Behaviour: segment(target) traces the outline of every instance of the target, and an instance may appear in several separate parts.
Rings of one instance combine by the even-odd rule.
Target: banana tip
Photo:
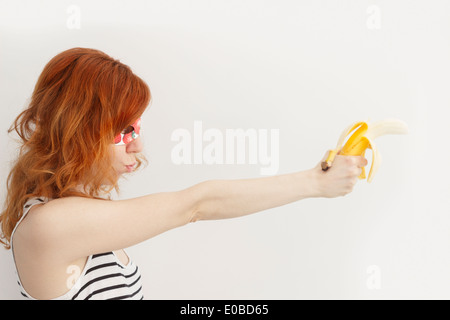
[[[323,171],[327,171],[331,166],[331,164],[327,161],[325,161],[321,163],[321,166]]]

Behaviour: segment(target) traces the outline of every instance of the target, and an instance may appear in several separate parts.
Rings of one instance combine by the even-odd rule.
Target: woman
[[[21,294],[32,299],[143,299],[139,270],[122,249],[139,243],[166,231],[199,220],[222,219],[243,216],[310,197],[338,197],[351,192],[363,167],[368,161],[362,157],[337,157],[332,168],[326,172],[321,170],[320,161],[313,169],[277,176],[239,180],[215,180],[205,181],[180,191],[151,194],[128,200],[112,201],[109,194],[114,188],[119,193],[118,181],[122,174],[136,170],[147,160],[141,155],[140,118],[151,100],[150,90],[143,80],[136,76],[129,67],[98,50],[75,48],[59,53],[46,65],[36,84],[29,107],[18,116],[9,131],[15,130],[23,142],[17,160],[8,177],[5,208],[0,217],[3,246],[12,248]]]

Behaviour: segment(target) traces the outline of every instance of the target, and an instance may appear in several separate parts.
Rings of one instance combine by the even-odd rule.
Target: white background
[[[279,174],[309,169],[318,163],[327,149],[334,147],[342,130],[356,120],[397,118],[407,122],[410,131],[409,135],[380,137],[376,142],[384,161],[373,182],[360,181],[350,195],[333,199],[308,199],[245,217],[230,220],[199,222],[167,232],[127,250],[142,272],[144,294],[147,299],[419,299],[450,298],[449,148],[450,28],[450,1],[377,0],[328,1],[247,0],[55,1],[0,1],[0,6],[0,199],[3,203],[6,191],[5,181],[15,154],[14,135],[6,132],[14,119],[24,107],[45,64],[60,51],[79,46],[99,49],[127,64],[149,84],[154,102],[143,116],[143,140],[150,165],[121,181],[122,193],[113,198],[130,198],[156,192],[178,190],[205,180],[260,177],[260,165],[174,165],[171,159],[171,151],[175,144],[170,138],[175,129],[184,128],[193,133],[194,120],[203,121],[203,129],[280,129]],[[0,299],[20,298],[15,278],[11,252],[0,249]],[[80,29],[73,28],[71,4],[80,10]],[[370,286],[375,275],[380,287]]]

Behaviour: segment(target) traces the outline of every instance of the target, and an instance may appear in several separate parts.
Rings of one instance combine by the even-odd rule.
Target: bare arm
[[[203,188],[201,201],[190,222],[201,220],[224,219],[247,215],[283,205],[303,199],[316,196],[317,192],[312,171],[308,170],[299,172],[262,178],[235,180],[213,180],[204,182],[198,186]]]
[[[332,169],[324,173],[320,168],[320,163],[313,169],[294,173],[269,177],[237,180],[218,180],[206,181],[180,191],[153,194],[131,199],[116,201],[99,200],[71,197],[54,200],[36,210],[31,218],[34,222],[29,232],[39,241],[38,245],[59,253],[60,258],[67,261],[92,254],[125,248],[148,239],[164,232],[198,220],[223,219],[237,217],[280,206],[309,197],[333,197],[343,195],[351,191],[361,171],[360,167],[368,163],[363,157],[348,157],[337,156]]]
[[[367,165],[367,161],[362,157],[337,156],[334,169],[323,173],[319,163],[315,168],[304,171],[269,177],[238,180],[219,180],[207,181],[200,185],[203,189],[201,199],[190,221],[217,219],[223,219],[242,216],[277,207],[307,198],[316,197],[331,197],[342,196],[352,191],[363,166]]]
[[[152,194],[130,199],[114,201],[72,197],[56,199],[38,208],[26,219],[31,219],[30,230],[26,230],[36,246],[51,252],[58,252],[58,256],[61,260],[68,261],[93,254],[117,250],[129,247],[164,232],[178,227],[187,224],[198,201],[197,188],[194,186],[185,190]]]

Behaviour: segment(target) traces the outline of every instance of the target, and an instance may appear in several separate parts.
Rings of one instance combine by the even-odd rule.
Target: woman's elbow
[[[212,181],[205,181],[197,184],[184,190],[183,191],[188,199],[189,205],[188,215],[187,222],[189,223],[193,223],[200,220],[205,220],[205,209],[208,197],[208,193],[212,186]]]

